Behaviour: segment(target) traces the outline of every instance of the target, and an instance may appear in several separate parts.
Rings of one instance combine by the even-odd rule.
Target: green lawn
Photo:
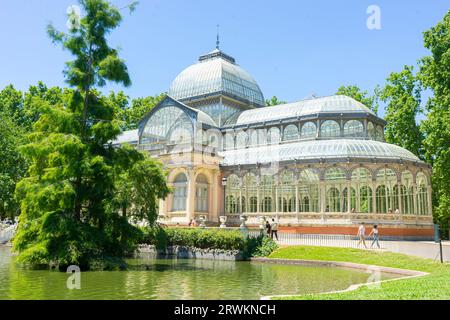
[[[280,299],[361,299],[365,300],[374,299],[450,299],[450,264],[442,264],[428,259],[424,259],[396,253],[369,251],[356,249],[304,246],[294,246],[277,249],[268,258],[297,259],[335,261],[340,261],[407,269],[427,272],[431,275],[411,279],[399,280],[383,283],[379,289],[364,286],[354,291],[342,293],[328,294],[319,294],[276,298]]]

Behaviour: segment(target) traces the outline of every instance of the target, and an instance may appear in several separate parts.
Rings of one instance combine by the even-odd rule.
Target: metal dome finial
[[[220,42],[219,37],[219,24],[217,24],[217,30],[216,45],[216,49],[220,50],[219,49]]]

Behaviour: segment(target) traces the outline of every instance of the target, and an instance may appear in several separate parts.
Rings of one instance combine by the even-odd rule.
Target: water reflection
[[[82,272],[81,277],[81,290],[70,290],[66,288],[67,274],[55,271],[39,270],[27,270],[17,265],[8,248],[0,247],[0,299],[203,299],[259,299],[262,295],[314,293],[333,290],[342,290],[355,283],[365,282],[370,275],[364,272],[335,268],[267,264],[259,263],[201,260],[154,259],[147,256],[127,261],[132,265],[128,271],[93,272]]]

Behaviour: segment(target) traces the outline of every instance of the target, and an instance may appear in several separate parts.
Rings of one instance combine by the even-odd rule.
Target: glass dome
[[[169,96],[181,101],[205,96],[206,95],[223,94],[247,103],[259,106],[264,106],[264,97],[257,83],[249,73],[235,63],[233,58],[216,49],[210,53],[200,57],[199,62],[188,67],[179,74],[172,83],[169,90]]]
[[[257,109],[247,110],[241,113],[227,124],[232,125],[243,125],[253,123],[281,120],[289,118],[296,118],[308,115],[317,114],[346,113],[361,113],[376,116],[373,111],[361,103],[350,97],[342,95],[331,96],[309,99],[287,104],[279,105],[275,107],[269,107],[262,109]]]

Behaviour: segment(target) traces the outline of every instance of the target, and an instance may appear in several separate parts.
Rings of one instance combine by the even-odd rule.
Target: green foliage
[[[356,85],[348,85],[346,86],[342,86],[338,88],[336,94],[341,95],[345,95],[350,97],[360,102],[366,106],[370,109],[377,115],[379,104],[378,102],[379,98],[380,90],[378,86],[374,89],[373,95],[369,95],[367,91],[363,91]]]
[[[419,74],[420,79],[426,88],[430,89],[433,94],[426,103],[426,112],[427,118],[421,123],[421,129],[425,137],[423,142],[425,153],[425,158],[433,167],[432,174],[434,213],[435,219],[439,221],[444,230],[448,230],[448,222],[450,218],[450,107],[450,11],[448,11],[444,18],[433,27],[424,33],[424,46],[431,51],[431,55],[423,58],[420,60],[421,68]]]
[[[159,249],[163,249],[167,247],[176,245],[194,248],[209,249],[234,250],[242,251],[245,258],[249,258],[255,256],[267,256],[279,247],[273,240],[266,236],[250,237],[245,238],[241,231],[237,230],[208,229],[194,228],[164,228],[156,226],[151,228],[147,228],[144,232],[143,243],[154,245]]]
[[[109,98],[113,101],[115,101],[115,104],[119,106],[118,115],[118,119],[122,121],[121,128],[124,130],[129,130],[136,129],[139,123],[145,115],[153,109],[166,95],[164,92],[158,95],[132,99],[130,106],[129,99],[122,91],[117,94],[111,93]]]
[[[264,257],[268,256],[274,251],[279,248],[276,242],[270,238],[266,236],[264,236],[260,244],[256,249],[252,256],[259,257]]]
[[[111,143],[120,132],[120,122],[117,118],[118,106],[116,101],[102,95],[94,87],[103,85],[109,80],[129,86],[130,82],[125,63],[118,58],[117,51],[107,45],[106,35],[119,25],[121,17],[117,8],[102,0],[83,0],[79,1],[85,13],[79,28],[71,30],[69,34],[58,32],[50,25],[49,30],[50,37],[74,55],[75,59],[67,63],[65,73],[67,81],[75,89],[63,90],[50,90],[42,85],[30,89],[30,94],[25,99],[38,119],[33,125],[33,132],[28,135],[28,143],[18,148],[29,163],[28,175],[16,185],[16,198],[21,204],[20,221],[14,243],[14,249],[19,252],[19,261],[34,264],[55,264],[60,265],[77,264],[84,268],[90,268],[94,262],[102,260],[115,261],[134,251],[138,242],[142,237],[141,231],[129,223],[132,218],[143,219],[152,224],[156,219],[157,198],[165,198],[169,190],[165,182],[165,174],[160,163],[129,147],[113,147]]]
[[[278,248],[278,246],[275,241],[274,241],[269,237],[265,235],[260,235],[257,237],[247,237],[245,244],[244,253],[245,258],[256,257],[262,257],[269,256],[272,252]]]
[[[205,229],[197,228],[164,228],[157,227],[146,230],[144,238],[144,243],[154,245],[158,248],[164,248],[167,246],[174,246],[174,245],[205,249],[240,250],[244,250],[244,237],[240,231],[236,230]]]
[[[25,174],[27,165],[25,160],[20,154],[16,148],[23,143],[24,137],[24,131],[19,125],[14,122],[12,117],[8,113],[0,111],[0,196],[0,218],[5,218],[6,216],[13,217],[19,214],[19,207],[17,202],[14,198],[14,193],[16,182],[22,178]]]
[[[387,79],[387,83],[381,91],[380,99],[387,103],[385,120],[387,121],[385,136],[387,142],[401,146],[410,151],[419,157],[423,155],[422,144],[423,136],[416,121],[416,118],[420,111],[421,95],[421,87],[419,82],[413,73],[413,66],[405,66],[401,72],[397,73],[391,73]]]
[[[282,104],[286,104],[286,101],[277,100],[279,99],[275,96],[274,96],[270,99],[266,99],[265,102],[266,106],[274,106]]]

